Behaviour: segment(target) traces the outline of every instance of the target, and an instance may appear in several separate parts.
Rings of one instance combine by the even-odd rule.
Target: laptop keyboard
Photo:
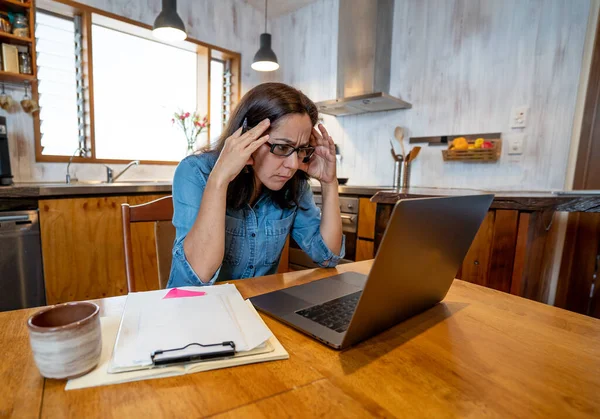
[[[354,312],[362,291],[360,291],[329,301],[325,303],[307,308],[296,312],[298,314],[337,332],[345,332],[348,328],[351,319]]]

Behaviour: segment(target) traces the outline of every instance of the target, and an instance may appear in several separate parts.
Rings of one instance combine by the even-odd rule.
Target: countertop
[[[339,185],[338,191],[342,195],[350,195],[371,196],[375,195],[378,191],[388,191],[393,192],[394,188],[390,186],[371,186],[349,185]],[[318,184],[311,183],[312,190],[316,193],[321,193],[321,186]]]
[[[585,191],[559,192],[537,191],[492,191],[465,189],[422,188],[413,188],[396,191],[390,186],[339,185],[339,191],[340,195],[353,195],[371,197],[372,202],[387,204],[393,204],[400,199],[421,197],[452,196],[487,193],[492,193],[496,195],[491,208],[537,211],[541,210],[564,211],[600,212],[600,191]],[[172,181],[135,181],[131,182],[117,182],[110,184],[98,182],[83,182],[70,184],[60,183],[20,183],[7,187],[0,187],[0,200],[26,199],[30,200],[82,196],[126,195],[161,193],[170,193],[172,189]],[[315,193],[321,193],[321,185],[311,183],[312,188]]]
[[[114,195],[118,194],[123,195],[147,193],[170,193],[172,189],[172,181],[135,181],[133,182],[116,182],[111,184],[96,182],[81,182],[69,184],[63,183],[19,183],[6,187],[0,187],[0,198],[56,198],[72,196],[101,195]]]
[[[600,191],[561,191],[557,192],[543,191],[493,191],[462,189],[418,188],[410,188],[397,191],[390,190],[377,192],[370,201],[380,204],[394,204],[400,199],[424,197],[441,197],[491,193],[495,195],[491,208],[498,209],[508,209],[526,211],[553,211],[576,212],[600,212]]]
[[[0,187],[0,199],[5,198],[59,198],[73,196],[102,195],[123,195],[151,193],[170,193],[172,189],[172,181],[134,181],[132,182],[117,182],[110,184],[95,182],[85,182],[68,184],[62,183],[19,183],[6,187]],[[369,196],[370,197],[379,191],[386,190],[392,191],[393,187],[360,186],[352,185],[339,185],[339,194]],[[317,193],[321,192],[320,185],[311,184],[313,191]]]

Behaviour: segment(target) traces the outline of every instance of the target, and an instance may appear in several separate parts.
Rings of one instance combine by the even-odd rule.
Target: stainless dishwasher
[[[37,209],[27,211],[14,211],[0,212],[0,311],[4,311],[46,305],[41,249],[40,232]]]

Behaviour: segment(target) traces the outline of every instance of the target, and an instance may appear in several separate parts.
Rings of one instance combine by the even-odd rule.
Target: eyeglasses
[[[267,142],[265,143],[270,146],[270,152],[278,156],[285,157],[289,156],[295,152],[298,154],[298,158],[302,159],[304,163],[307,163],[315,151],[315,147],[310,146],[296,147],[291,146],[293,145],[281,144],[274,144]]]
[[[287,157],[296,152],[303,163],[308,163],[315,150],[315,147],[309,146],[300,147],[296,148],[290,145],[284,144],[275,144],[267,142],[265,143],[270,146],[270,151],[271,153],[281,157]],[[248,118],[244,118],[242,126],[242,135],[249,130],[247,119]]]

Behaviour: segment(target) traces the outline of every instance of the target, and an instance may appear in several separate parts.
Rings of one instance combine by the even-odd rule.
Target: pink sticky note
[[[176,288],[172,288],[163,298],[164,299],[178,298],[189,297],[195,297],[202,296],[206,295],[206,292],[200,291],[194,291],[184,290]]]

